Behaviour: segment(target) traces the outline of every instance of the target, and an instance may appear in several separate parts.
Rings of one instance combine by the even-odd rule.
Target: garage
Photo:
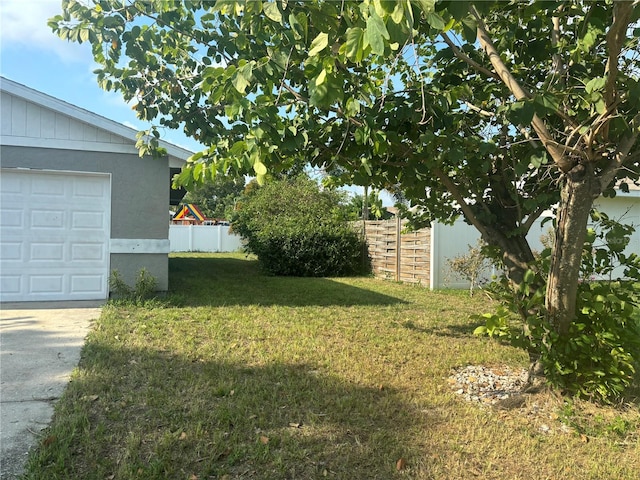
[[[0,301],[18,301],[93,300],[106,298],[108,291],[110,204],[110,179],[108,174],[81,174],[76,172],[26,171],[3,169],[1,173],[0,246],[1,278]]]
[[[143,270],[155,279],[158,292],[168,290],[169,205],[179,201],[180,192],[170,192],[171,177],[193,153],[159,139],[159,145],[165,153],[156,156],[140,155],[136,146],[138,131],[5,78],[0,77],[0,157],[2,161],[0,172],[0,302],[87,300],[106,300],[109,296],[109,276],[116,271],[122,280],[132,287]]]

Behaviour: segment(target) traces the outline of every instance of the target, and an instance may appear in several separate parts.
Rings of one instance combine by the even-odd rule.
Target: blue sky
[[[96,67],[88,44],[79,44],[60,39],[47,27],[47,21],[51,17],[61,13],[61,0],[0,0],[0,75],[39,91],[136,129],[147,129],[148,125],[138,120],[133,110],[121,97],[119,93],[106,92],[98,87],[93,71]],[[161,139],[196,152],[202,148],[197,142],[178,131],[163,130]],[[393,200],[386,195],[382,195],[385,205],[393,205]],[[361,187],[354,187],[347,190],[362,193]]]
[[[0,75],[29,87],[136,129],[149,128],[146,124],[138,120],[135,114],[118,93],[106,92],[99,88],[92,72],[96,67],[92,59],[90,48],[87,44],[81,45],[59,39],[47,26],[47,19],[61,12],[61,0],[0,0]],[[162,133],[165,140],[193,151],[201,149],[198,143],[177,131],[167,131]]]

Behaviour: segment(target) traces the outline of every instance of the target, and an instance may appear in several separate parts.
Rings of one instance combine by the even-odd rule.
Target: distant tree
[[[361,194],[356,194],[352,196],[346,206],[350,217],[354,220],[362,219],[365,217],[364,213],[365,207],[368,211],[367,219],[383,219],[390,218],[391,215],[383,205],[383,203],[377,191],[372,191],[368,193],[366,201],[365,200],[365,196]]]
[[[243,193],[245,186],[245,181],[244,177],[236,176],[226,176],[220,175],[201,185],[193,187],[184,198],[183,203],[192,203],[198,205],[206,217],[212,218],[229,220],[234,208],[236,202]]]

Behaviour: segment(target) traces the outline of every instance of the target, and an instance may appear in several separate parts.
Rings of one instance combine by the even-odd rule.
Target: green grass
[[[548,392],[529,397],[525,406],[511,411],[485,408],[465,402],[453,392],[447,380],[452,368],[468,364],[526,366],[523,352],[471,334],[477,325],[468,316],[492,308],[482,293],[470,299],[467,292],[431,292],[423,288],[366,278],[314,279],[265,277],[259,274],[256,262],[241,255],[193,254],[170,258],[171,281],[169,298],[140,306],[108,304],[87,340],[80,363],[37,450],[30,456],[27,479],[395,479],[457,479],[472,478],[521,479],[633,479],[640,470],[640,414],[637,401],[615,409],[566,400]],[[407,462],[403,469],[396,467],[400,458]]]

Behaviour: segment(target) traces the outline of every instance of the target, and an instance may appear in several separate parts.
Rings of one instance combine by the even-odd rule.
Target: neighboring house
[[[135,130],[22,85],[0,77],[0,101],[1,123],[0,152],[0,301],[100,300],[108,298],[110,273],[116,269],[127,283],[133,283],[139,271],[144,268],[157,280],[159,291],[168,289],[168,258],[169,248],[167,211],[170,201],[170,178],[193,152],[161,141],[168,154],[165,158],[138,157]],[[178,194],[171,202],[177,204],[181,198]]]

